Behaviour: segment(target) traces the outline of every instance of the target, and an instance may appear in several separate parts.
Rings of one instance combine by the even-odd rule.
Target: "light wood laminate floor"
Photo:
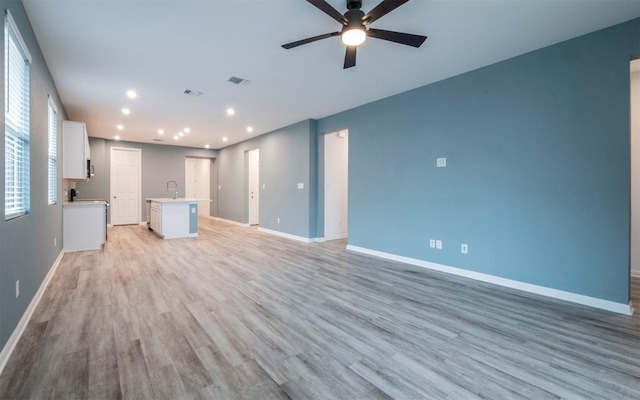
[[[0,399],[364,399],[636,399],[640,398],[640,318],[618,315],[345,251],[345,241],[306,245],[222,222],[200,219],[200,238],[163,241],[141,226],[110,227],[109,242],[103,251],[66,254],[0,378]],[[640,282],[633,280],[635,304],[640,305]]]

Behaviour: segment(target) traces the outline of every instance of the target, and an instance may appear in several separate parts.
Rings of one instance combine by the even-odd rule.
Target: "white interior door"
[[[110,182],[111,204],[110,203],[111,223],[115,225],[137,224],[140,222],[141,196],[141,149],[112,147],[110,155],[110,175],[111,177]]]
[[[248,201],[249,213],[249,225],[259,225],[259,149],[248,151],[248,168],[249,172],[248,177],[248,193],[249,197]]]
[[[346,238],[348,233],[348,130],[340,131],[324,135],[324,177],[325,181],[324,194],[324,238],[327,240]]]
[[[185,158],[185,197],[203,199],[210,199],[210,159],[190,158]],[[210,202],[200,202],[198,205],[198,215],[203,216],[210,216]]]

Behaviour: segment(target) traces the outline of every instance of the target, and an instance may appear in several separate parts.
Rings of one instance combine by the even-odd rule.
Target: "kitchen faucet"
[[[172,180],[171,180],[167,182],[167,190],[166,188],[167,194],[170,190],[174,190],[174,194],[173,199],[177,199],[178,190],[177,189],[177,185],[176,181]],[[170,183],[174,183],[174,187],[171,189],[170,188]]]

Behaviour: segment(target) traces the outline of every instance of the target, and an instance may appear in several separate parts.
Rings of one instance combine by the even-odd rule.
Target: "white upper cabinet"
[[[88,137],[85,123],[72,121],[63,121],[63,179],[78,180],[86,181],[88,178],[88,162],[90,155]]]

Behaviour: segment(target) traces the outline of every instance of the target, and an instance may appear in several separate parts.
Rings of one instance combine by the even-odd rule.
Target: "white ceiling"
[[[289,50],[279,47],[284,43],[339,30],[340,26],[324,13],[302,0],[23,0],[27,12],[70,119],[87,122],[90,136],[111,138],[118,133],[123,140],[154,143],[153,139],[162,138],[165,144],[186,146],[220,148],[308,118],[319,118],[456,75],[640,16],[640,0],[413,0],[373,23],[371,27],[427,35],[429,39],[418,49],[370,38],[358,51],[356,68],[343,70],[344,48],[338,36]],[[242,86],[226,82],[231,75],[251,80],[250,85]],[[188,125],[192,131],[177,142],[170,137]],[[345,0],[328,0],[340,13],[345,11]],[[379,0],[363,0],[363,11],[370,11]],[[129,89],[138,90],[139,98],[130,101],[124,93]],[[184,89],[205,92],[200,98],[183,95]],[[226,107],[235,107],[236,116],[227,117]],[[128,106],[133,113],[125,117],[120,110]],[[248,124],[256,128],[252,134],[245,133]],[[117,123],[126,126],[122,133],[116,130]],[[156,134],[159,128],[166,130],[163,138]]]

